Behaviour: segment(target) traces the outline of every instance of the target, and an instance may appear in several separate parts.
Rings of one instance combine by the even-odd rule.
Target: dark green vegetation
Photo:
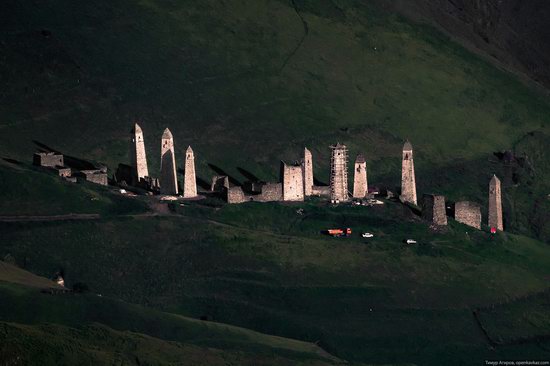
[[[40,292],[35,288],[55,287],[53,282],[0,262],[0,339],[0,361],[2,365],[19,364],[59,365],[86,364],[111,364],[116,363],[130,364],[224,365],[230,363],[249,365],[328,365],[340,362],[313,344],[262,334],[233,326],[191,319],[176,315],[156,311],[93,294],[51,294]]]
[[[0,216],[50,215],[76,213],[112,215],[117,214],[134,214],[146,211],[146,205],[140,202],[123,199],[120,195],[113,194],[109,189],[99,187],[93,184],[82,183],[77,185],[62,180],[56,175],[45,169],[32,167],[28,164],[16,164],[0,161]]]
[[[67,184],[50,175],[2,160],[0,167],[0,208],[2,215],[99,213],[100,220],[0,223],[0,255],[35,273],[48,277],[63,269],[68,284],[85,283],[92,293],[51,298],[13,285],[3,286],[1,297],[13,304],[3,312],[1,334],[15,336],[13,350],[31,341],[33,362],[51,347],[46,360],[72,362],[68,338],[79,339],[73,351],[91,362],[109,362],[114,358],[137,363],[126,347],[144,347],[152,353],[136,355],[145,362],[169,363],[182,352],[192,359],[206,346],[222,350],[225,363],[255,363],[262,357],[282,357],[289,363],[310,359],[279,349],[271,351],[249,342],[250,361],[223,338],[210,332],[204,345],[195,338],[171,338],[174,314],[212,320],[318,344],[334,356],[353,362],[477,365],[485,359],[548,358],[547,294],[550,265],[549,201],[550,186],[548,100],[430,29],[386,13],[365,1],[171,0],[55,1],[8,0],[0,14],[0,156],[29,162],[38,141],[70,155],[107,163],[111,169],[128,160],[128,133],[135,118],[142,120],[151,172],[158,171],[160,134],[168,126],[174,134],[178,160],[189,143],[194,147],[199,178],[209,180],[211,163],[242,180],[237,168],[243,168],[265,180],[276,179],[279,159],[297,160],[305,144],[313,150],[316,178],[328,181],[328,145],[338,140],[368,157],[370,184],[396,186],[399,182],[401,144],[406,137],[414,144],[419,192],[445,193],[451,200],[468,199],[485,204],[489,178],[495,172],[503,179],[506,233],[493,237],[452,222],[447,232],[434,234],[406,208],[390,201],[383,207],[328,207],[314,201],[296,207],[278,204],[208,207],[201,205],[175,206],[176,216],[144,216],[145,199],[125,199],[99,186]],[[334,226],[352,226],[356,237],[338,240],[320,235],[318,231]],[[374,232],[376,239],[366,244],[356,236],[362,230]],[[401,240],[413,236],[421,244],[406,248]],[[193,333],[197,323],[186,319],[182,331]],[[496,153],[508,149],[515,153],[512,161]],[[163,324],[159,329],[146,328],[148,322]],[[37,312],[19,306],[36,304]]]
[[[547,245],[527,237],[505,234],[494,236],[468,228],[453,221],[445,232],[435,234],[407,208],[389,201],[382,207],[331,207],[314,201],[300,205],[264,204],[254,203],[217,208],[200,205],[174,206],[175,214],[155,217],[127,216],[89,221],[0,224],[3,237],[0,256],[10,255],[16,263],[35,273],[48,276],[62,269],[70,286],[77,281],[87,284],[93,294],[74,296],[82,302],[77,304],[61,302],[58,306],[87,314],[88,306],[97,308],[95,293],[171,313],[241,326],[262,332],[316,343],[332,355],[352,362],[438,364],[471,364],[487,358],[548,358],[544,339],[531,339],[521,344],[493,345],[491,339],[514,337],[508,324],[523,323],[525,311],[536,327],[525,326],[517,335],[543,337],[550,333],[543,304],[520,300],[548,290],[550,251]],[[21,323],[44,321],[75,326],[57,311],[52,315],[47,309],[54,304],[45,303],[44,310],[31,319],[25,317],[31,310],[14,304],[4,311],[5,320]],[[165,339],[161,334],[153,333],[143,321],[114,322],[108,310],[99,307],[87,321],[101,323],[120,331],[130,330]],[[474,311],[509,302],[523,306],[523,312],[489,312],[482,309],[480,317],[490,329],[490,340],[484,335],[474,316]],[[322,229],[340,226],[351,226],[356,233],[350,238],[334,239],[319,233]],[[377,236],[368,242],[358,237],[360,231],[371,231]],[[401,240],[411,236],[419,241],[418,246],[406,246]],[[116,313],[133,320],[132,306]],[[77,335],[85,341],[92,330],[79,328]],[[303,216],[295,211],[304,208]]]

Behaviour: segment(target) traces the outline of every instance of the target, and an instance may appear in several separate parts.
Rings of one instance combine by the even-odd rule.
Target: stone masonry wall
[[[353,198],[357,198],[360,199],[365,198],[368,192],[366,162],[362,155],[358,155],[355,162],[354,177],[353,194]]]
[[[52,153],[35,153],[33,156],[33,164],[38,166],[51,167],[60,166],[64,166],[64,158],[62,154]]]
[[[284,164],[283,167],[282,192],[283,192],[282,197],[284,201],[304,201],[304,194],[303,173],[301,165],[290,165]]]
[[[414,166],[413,153],[412,145],[407,141],[404,145],[403,149],[402,164],[402,175],[401,194],[400,198],[402,202],[408,202],[417,205],[417,198],[415,176]]]
[[[480,207],[478,204],[468,201],[461,201],[455,203],[455,220],[462,223],[481,230],[481,212]]]
[[[436,225],[447,225],[447,220],[445,204],[445,197],[440,195],[436,195],[424,194],[422,202],[422,218]]]

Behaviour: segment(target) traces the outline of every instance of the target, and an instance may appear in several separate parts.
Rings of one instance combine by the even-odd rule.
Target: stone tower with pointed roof
[[[146,157],[143,132],[140,126],[136,122],[132,131],[131,160],[133,170],[133,175],[136,183],[147,176],[149,176]]]
[[[494,174],[489,184],[489,203],[488,226],[491,228],[495,228],[496,230],[503,231],[503,216],[502,212],[501,191],[501,183],[499,179]]]
[[[161,143],[161,165],[160,188],[160,193],[164,195],[174,195],[178,194],[178,190],[174,149],[174,145],[173,136],[170,130],[166,128],[162,136]]]
[[[313,168],[312,155],[310,151],[306,148],[304,150],[304,157],[302,162],[303,170],[304,194],[306,197],[312,195],[312,191],[314,183],[313,176]]]
[[[335,201],[344,202],[349,200],[347,168],[348,154],[347,147],[339,143],[332,145],[330,147],[332,151],[331,158],[330,194],[331,200]]]
[[[186,150],[185,165],[184,178],[183,197],[186,198],[197,197],[197,190],[195,168],[194,157],[194,153],[190,145]]]
[[[417,200],[416,187],[414,166],[413,155],[413,149],[411,143],[407,140],[403,146],[402,157],[402,172],[401,193],[400,200],[403,202],[407,202],[417,205]]]
[[[368,193],[367,174],[366,161],[363,155],[359,154],[356,158],[354,166],[354,175],[353,198],[360,199],[365,198]]]

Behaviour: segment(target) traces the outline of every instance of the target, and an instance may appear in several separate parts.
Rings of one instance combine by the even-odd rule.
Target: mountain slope
[[[93,294],[61,293],[57,294],[41,293],[34,287],[59,288],[55,283],[0,261],[0,341],[0,361],[25,360],[25,364],[73,364],[78,361],[107,364],[118,359],[137,364],[141,362],[170,362],[183,361],[190,365],[201,364],[224,365],[232,362],[273,365],[299,363],[321,365],[333,364],[341,362],[313,344],[279,337],[270,336],[228,325],[202,321],[156,311]]]

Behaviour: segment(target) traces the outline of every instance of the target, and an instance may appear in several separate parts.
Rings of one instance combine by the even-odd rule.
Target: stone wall
[[[54,168],[57,172],[58,176],[63,177],[70,177],[72,172],[71,169],[72,168],[64,167],[56,167]]]
[[[320,197],[330,197],[331,193],[331,189],[330,186],[313,186],[312,191],[312,195]]]
[[[282,185],[281,183],[267,183],[262,186],[262,190],[260,196],[259,194],[258,200],[266,202],[273,201],[279,201],[283,200]]]
[[[246,198],[242,189],[240,186],[232,186],[227,189],[227,203],[232,204],[237,203],[241,203],[246,201]]]
[[[282,199],[285,201],[304,201],[304,192],[303,173],[301,165],[288,165],[283,162],[282,192]]]
[[[80,175],[84,177],[87,181],[97,184],[104,185],[108,185],[108,182],[107,173],[103,172],[100,170],[82,170],[81,172],[80,170]]]
[[[225,189],[229,188],[229,181],[228,176],[216,176],[212,177],[211,187],[211,191],[214,192],[221,192]]]
[[[455,202],[455,220],[462,223],[481,230],[481,213],[480,206],[474,202],[466,201]]]
[[[436,195],[424,194],[422,202],[422,218],[436,225],[447,225],[447,220],[445,202],[445,197],[440,195]]]
[[[33,156],[33,164],[39,166],[49,167],[64,166],[64,158],[62,154],[53,153],[52,151],[48,153],[35,153]]]

